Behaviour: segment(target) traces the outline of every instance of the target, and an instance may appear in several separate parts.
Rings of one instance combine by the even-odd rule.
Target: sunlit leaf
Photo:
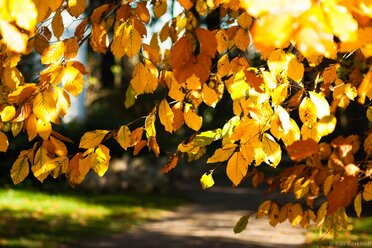
[[[166,131],[172,133],[174,129],[173,127],[174,123],[174,114],[168,103],[164,98],[160,103],[159,106],[159,117],[160,121],[164,126]]]
[[[226,173],[229,178],[233,183],[235,186],[239,185],[242,180],[246,176],[248,168],[248,163],[240,152],[235,152],[228,161],[226,169]]]
[[[22,151],[19,155],[15,162],[13,163],[11,171],[10,170],[12,180],[14,184],[17,184],[21,182],[28,176],[29,172],[29,168],[28,153],[30,151]]]
[[[226,144],[221,148],[217,149],[213,155],[207,161],[207,163],[210,163],[223,162],[229,159],[234,152],[237,146],[236,144]]]
[[[200,180],[201,185],[203,189],[204,190],[213,186],[214,184],[214,180],[212,176],[212,172],[208,173],[204,173]]]
[[[102,141],[108,132],[107,130],[93,130],[95,131],[90,131],[85,133],[81,138],[79,145],[79,148],[86,148],[84,149],[94,148],[98,146]]]

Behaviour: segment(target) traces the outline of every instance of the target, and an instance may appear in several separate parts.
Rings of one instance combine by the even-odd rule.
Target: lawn
[[[61,243],[69,243],[84,238],[103,236],[126,231],[145,221],[156,219],[163,211],[173,208],[185,202],[185,200],[178,197],[174,197],[157,194],[141,194],[127,193],[105,194],[60,193],[56,194],[46,193],[31,190],[9,189],[2,189],[0,192],[0,246],[15,247],[54,247]]]

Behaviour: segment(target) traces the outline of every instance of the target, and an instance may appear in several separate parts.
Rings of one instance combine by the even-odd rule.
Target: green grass
[[[130,194],[122,193],[97,195],[76,193],[52,194],[28,190],[2,189],[0,192],[0,246],[15,247],[54,247],[61,243],[70,243],[83,238],[102,236],[106,236],[114,233],[125,232],[144,221],[155,219],[160,215],[162,211],[173,208],[185,202],[184,199],[156,194]]]
[[[349,230],[339,232],[336,238],[334,238],[329,235],[324,234],[320,235],[318,229],[314,228],[308,234],[308,239],[312,243],[303,247],[323,247],[321,248],[330,247],[372,247],[372,216],[367,217],[357,218],[349,218],[350,224],[347,229]]]

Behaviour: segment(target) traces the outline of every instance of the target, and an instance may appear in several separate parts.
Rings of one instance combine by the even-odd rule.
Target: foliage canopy
[[[372,152],[372,132],[368,131],[362,135],[338,136],[329,140],[341,118],[340,111],[346,110],[352,101],[362,106],[365,122],[372,122],[372,109],[370,105],[372,73],[372,5],[370,1],[302,0],[295,1],[277,0],[181,0],[171,2],[182,7],[182,11],[165,22],[160,32],[151,34],[148,24],[167,13],[169,3],[165,0],[139,1],[131,0],[104,4],[96,8],[84,18],[80,17],[87,7],[87,0],[1,0],[0,25],[1,92],[0,105],[0,152],[7,152],[10,139],[25,131],[32,147],[21,152],[11,168],[11,176],[15,185],[24,180],[30,172],[42,183],[49,175],[55,178],[63,174],[72,185],[80,184],[91,168],[101,177],[108,169],[111,151],[103,143],[109,139],[115,139],[125,151],[133,146],[135,156],[146,146],[158,157],[161,150],[157,142],[158,118],[167,132],[174,133],[185,125],[196,133],[178,145],[162,172],[166,173],[176,167],[180,155],[187,155],[188,160],[197,160],[206,153],[206,147],[215,142],[221,145],[206,163],[226,163],[226,174],[235,187],[251,176],[255,187],[265,181],[269,186],[269,192],[277,190],[284,194],[292,192],[297,200],[282,205],[270,200],[262,202],[256,217],[269,216],[270,224],[275,225],[288,219],[292,224],[307,227],[312,221],[336,232],[347,225],[346,207],[354,203],[357,216],[361,215],[362,201],[372,201],[372,165],[370,160]],[[116,130],[95,130],[86,132],[81,138],[78,153],[71,154],[64,143],[72,141],[54,130],[70,107],[70,95],[77,96],[82,92],[84,85],[83,75],[88,73],[84,65],[75,60],[79,47],[87,40],[95,53],[112,52],[117,58],[139,56],[139,62],[135,67],[125,97],[125,107],[130,108],[135,102],[137,96],[161,90],[166,93],[147,116],[142,127],[131,130],[129,125],[122,125]],[[215,108],[225,95],[232,103],[232,116],[222,127],[212,130],[203,130],[203,117],[201,108]],[[17,65],[31,51],[39,52],[44,68],[36,82],[26,82]],[[276,168],[282,160],[283,148],[295,163],[276,175],[265,175],[260,169],[261,163]],[[66,11],[80,22],[71,37],[65,37],[62,14]],[[204,26],[202,19],[217,13],[218,22],[216,27]],[[200,178],[203,188],[211,187],[214,183],[211,171]],[[148,45],[143,41],[145,36],[150,36]],[[171,42],[171,47],[166,50],[166,42]],[[320,198],[321,205],[313,203]]]

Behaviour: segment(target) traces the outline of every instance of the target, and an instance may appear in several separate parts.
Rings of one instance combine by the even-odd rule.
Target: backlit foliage
[[[30,148],[21,152],[11,168],[11,176],[15,184],[20,183],[31,173],[42,182],[50,175],[55,178],[63,174],[72,185],[80,184],[91,168],[102,177],[109,167],[110,151],[104,144],[107,139],[115,139],[125,151],[132,148],[135,156],[146,146],[158,157],[161,151],[157,141],[157,129],[162,128],[172,134],[184,126],[196,133],[177,146],[168,163],[162,170],[164,174],[177,166],[180,155],[186,155],[189,161],[200,159],[212,143],[221,145],[206,162],[223,164],[234,187],[251,176],[254,188],[265,181],[269,186],[269,192],[277,190],[283,194],[293,193],[295,201],[283,205],[271,200],[264,201],[258,209],[257,217],[268,216],[271,226],[288,220],[292,225],[309,226],[312,222],[336,233],[347,225],[346,207],[353,204],[357,215],[361,215],[362,201],[372,201],[372,131],[360,136],[336,137],[330,142],[323,141],[334,131],[339,120],[337,113],[354,101],[363,106],[366,113],[365,120],[372,121],[370,101],[372,97],[372,6],[371,1],[301,0],[296,1],[276,0],[177,0],[183,11],[165,23],[159,33],[150,34],[148,23],[166,14],[170,2],[165,0],[139,1],[130,0],[101,5],[83,18],[71,37],[64,38],[63,11],[77,18],[84,12],[87,6],[87,0],[1,0],[0,25],[1,92],[0,105],[0,152],[7,152],[10,140],[22,132],[27,132]],[[86,132],[81,138],[78,153],[70,154],[65,143],[72,140],[53,130],[70,109],[70,95],[77,96],[82,92],[84,85],[83,75],[88,73],[84,65],[75,60],[79,47],[87,40],[95,53],[112,52],[117,58],[138,56],[140,61],[136,65],[125,98],[125,108],[134,105],[137,96],[163,90],[166,96],[156,103],[141,127],[133,130],[124,124],[116,130],[95,130]],[[232,115],[220,129],[204,130],[202,113],[199,107],[215,108],[225,95],[232,103]],[[40,54],[44,68],[36,82],[26,82],[17,67],[22,58],[34,50]],[[274,175],[264,175],[259,166],[265,164],[278,169],[285,153],[294,162]],[[219,26],[208,29],[200,23],[201,18],[218,11],[220,19]],[[213,187],[213,170],[201,176],[202,188]],[[172,43],[170,49],[166,49],[165,41]],[[148,45],[143,41],[148,35],[150,39]],[[157,118],[164,127],[157,126]]]

